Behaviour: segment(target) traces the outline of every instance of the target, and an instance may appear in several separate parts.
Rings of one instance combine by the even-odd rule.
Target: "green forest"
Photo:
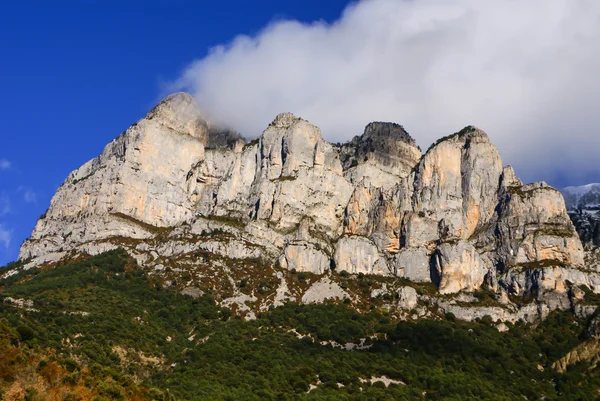
[[[558,373],[551,365],[587,338],[591,319],[579,319],[569,312],[555,312],[539,325],[508,324],[508,332],[500,333],[489,318],[470,323],[458,321],[451,315],[436,320],[394,321],[384,312],[376,309],[361,314],[342,302],[317,305],[289,304],[260,313],[256,320],[244,321],[216,303],[210,288],[203,288],[204,294],[195,298],[165,287],[159,279],[148,275],[121,249],[91,257],[83,257],[48,268],[33,268],[0,280],[0,398],[34,400],[351,400],[592,400],[600,398],[600,376],[594,366],[584,363],[572,364],[565,373]],[[335,344],[359,343],[365,338],[363,349],[345,350]],[[389,385],[376,379],[384,377],[392,381]],[[19,299],[31,301],[17,305]]]

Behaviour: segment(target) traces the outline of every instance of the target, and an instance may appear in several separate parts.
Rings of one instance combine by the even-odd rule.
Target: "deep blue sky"
[[[238,34],[254,34],[273,19],[292,18],[303,21],[322,19],[329,21],[337,19],[348,1],[333,0],[271,1],[83,1],[4,1],[0,6],[0,218],[1,229],[12,231],[12,239],[7,249],[0,240],[0,265],[17,258],[19,246],[32,230],[38,217],[46,210],[56,189],[71,171],[100,153],[105,145],[148,111],[164,94],[165,82],[176,79],[188,63],[204,56],[212,46],[227,42]],[[2,160],[10,161],[10,168],[2,164]]]

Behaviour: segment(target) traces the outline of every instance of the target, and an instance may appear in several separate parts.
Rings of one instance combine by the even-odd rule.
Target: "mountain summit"
[[[272,298],[252,298],[254,307],[261,309],[288,299],[352,298],[350,293],[328,279],[329,271],[402,278],[414,283],[434,283],[439,295],[478,291],[483,284],[508,302],[508,295],[535,295],[546,309],[536,305],[533,313],[571,304],[572,289],[581,286],[600,291],[600,274],[583,270],[584,253],[560,192],[543,183],[522,185],[510,166],[503,166],[497,149],[482,130],[470,126],[435,143],[424,155],[401,125],[376,121],[348,143],[333,145],[324,140],[319,128],[289,112],[278,115],[257,140],[248,143],[233,131],[211,126],[191,96],[181,93],[169,96],[143,118],[106,146],[102,154],[71,173],[52,199],[50,207],[21,248],[20,259],[33,259],[31,263],[54,262],[74,253],[96,254],[121,246],[143,266],[157,272],[167,269],[192,272],[205,262],[230,278],[230,266],[246,269],[257,260],[277,273],[285,270],[312,273],[317,277],[309,288],[290,288],[283,278]],[[523,315],[514,304],[514,319]],[[230,301],[245,306],[247,298]]]

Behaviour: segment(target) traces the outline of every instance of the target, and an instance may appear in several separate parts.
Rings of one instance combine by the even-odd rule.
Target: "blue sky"
[[[56,189],[71,171],[101,152],[106,144],[147,112],[164,95],[166,83],[176,79],[189,62],[204,55],[212,46],[231,40],[236,34],[253,34],[274,19],[291,18],[307,21],[318,19],[331,20],[337,18],[347,2],[334,0],[270,1],[83,1],[5,1],[0,6],[0,116],[2,123],[0,130],[0,230],[11,231],[12,237],[8,247],[0,233],[0,265],[15,259],[20,245],[34,227],[37,219],[47,208]]]
[[[326,139],[338,142],[361,133],[362,127],[372,120],[394,121],[404,125],[423,149],[440,137],[472,124],[484,129],[499,148],[505,164],[512,164],[523,181],[545,180],[556,187],[600,181],[600,170],[597,165],[600,87],[596,72],[600,70],[600,1],[547,0],[482,2],[478,0],[366,0],[355,2],[332,0],[272,1],[67,1],[36,1],[4,1],[0,9],[0,265],[17,258],[19,248],[69,172],[100,153],[105,145],[140,118],[171,90],[185,90],[195,95],[209,116],[231,125],[250,138],[256,136],[278,112],[291,111],[320,126]]]

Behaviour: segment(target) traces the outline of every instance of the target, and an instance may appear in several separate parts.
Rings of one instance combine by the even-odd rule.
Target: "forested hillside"
[[[593,400],[599,397],[600,379],[593,357],[571,365],[562,373],[552,365],[575,347],[590,341],[596,318],[578,319],[569,312],[555,312],[537,326],[506,323],[508,331],[501,333],[488,317],[472,323],[455,321],[454,316],[441,314],[437,320],[393,321],[384,309],[361,314],[342,302],[316,305],[289,304],[260,313],[256,320],[246,321],[232,315],[231,310],[217,306],[211,288],[202,288],[203,295],[182,295],[174,286],[149,276],[121,249],[92,257],[80,257],[52,268],[34,268],[0,280],[0,392],[6,400],[106,400],[110,399],[201,400],[301,400],[305,399],[440,400],[495,399]]]

